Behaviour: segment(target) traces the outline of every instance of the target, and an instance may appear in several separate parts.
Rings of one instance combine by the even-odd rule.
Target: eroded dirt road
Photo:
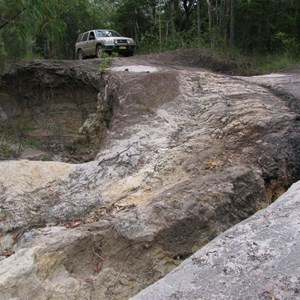
[[[21,107],[35,107],[28,115],[40,116],[49,126],[41,131],[45,133],[65,115],[71,118],[60,123],[68,130],[69,146],[77,157],[84,155],[80,149],[89,149],[88,162],[77,164],[64,164],[58,161],[47,163],[48,174],[43,182],[36,180],[33,170],[45,170],[45,163],[41,161],[26,161],[13,162],[10,166],[11,184],[3,179],[8,162],[0,162],[0,231],[0,253],[3,258],[0,262],[0,286],[4,299],[28,297],[38,299],[126,299],[160,278],[209,241],[228,228],[268,205],[292,183],[300,178],[299,98],[295,92],[300,75],[272,75],[274,80],[281,79],[281,84],[266,82],[271,77],[255,78],[236,77],[193,67],[195,56],[188,67],[171,65],[177,59],[165,55],[160,58],[150,57],[117,58],[113,63],[114,70],[99,70],[100,60],[80,62],[37,62],[19,66],[6,75],[6,80],[14,79],[19,88],[11,95]],[[283,80],[289,80],[291,89],[286,92]],[[77,151],[72,145],[82,145]],[[62,134],[56,138],[62,142]],[[7,117],[13,112],[6,110]],[[27,189],[19,190],[22,185]]]

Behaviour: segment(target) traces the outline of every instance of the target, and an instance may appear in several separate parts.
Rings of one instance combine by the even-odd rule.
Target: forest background
[[[170,50],[193,48],[205,48],[223,55],[246,58],[257,64],[265,64],[274,65],[278,68],[299,62],[300,52],[300,0],[295,0],[0,0],[0,70],[6,60],[42,58],[49,59],[71,59],[75,58],[74,47],[78,34],[91,29],[110,28],[117,30],[123,35],[133,37],[137,43],[138,54],[163,52]]]

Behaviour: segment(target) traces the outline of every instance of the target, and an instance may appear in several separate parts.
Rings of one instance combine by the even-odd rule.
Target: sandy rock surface
[[[63,299],[124,299],[134,296],[141,290],[162,277],[225,230],[252,215],[258,210],[267,206],[292,183],[299,179],[300,163],[299,111],[297,104],[297,95],[281,90],[276,94],[276,77],[272,83],[274,90],[254,83],[248,78],[239,78],[218,74],[205,70],[174,68],[156,64],[157,72],[112,71],[99,76],[83,76],[98,92],[96,109],[83,120],[85,134],[92,140],[101,131],[101,142],[97,156],[87,163],[73,164],[54,162],[6,161],[0,163],[1,170],[9,170],[9,176],[0,175],[0,290],[4,290],[3,299]],[[45,78],[52,83],[51,76],[67,76],[69,85],[73,72],[76,83],[83,74],[74,72],[75,62],[65,62],[57,68],[53,64]],[[29,65],[26,68],[47,72],[47,65]],[[125,59],[123,64],[128,68],[132,62]],[[300,75],[295,74],[294,79],[296,83]],[[122,66],[120,57],[116,66]]]
[[[299,280],[300,268],[300,232],[299,228],[300,182],[297,182],[282,196],[272,205],[228,230],[197,252],[169,274],[131,299],[136,300],[149,300],[156,299],[160,300],[175,299],[222,299],[226,300],[255,299],[300,299],[300,284]]]
[[[22,193],[31,192],[37,189],[42,188],[54,182],[62,181],[67,179],[69,174],[76,168],[73,164],[69,164],[57,162],[46,162],[23,160],[17,161],[0,161],[0,179],[2,190],[5,190],[7,195],[14,195]]]

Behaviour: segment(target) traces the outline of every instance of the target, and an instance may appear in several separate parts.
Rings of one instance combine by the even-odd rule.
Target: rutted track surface
[[[86,134],[97,137],[97,128],[105,128],[98,154],[93,161],[77,165],[47,162],[48,173],[41,176],[40,170],[45,170],[45,162],[16,161],[9,165],[12,181],[5,180],[4,172],[8,167],[9,162],[0,162],[1,204],[0,216],[2,235],[0,239],[2,250],[16,253],[0,261],[0,288],[6,291],[2,298],[24,297],[22,289],[26,288],[26,295],[38,299],[55,299],[67,295],[68,299],[126,299],[163,276],[187,257],[226,229],[251,215],[259,209],[268,205],[293,182],[300,178],[300,163],[299,111],[289,105],[284,97],[278,97],[267,88],[249,82],[244,78],[235,78],[203,70],[166,67],[157,63],[158,72],[133,73],[125,70],[128,66],[138,64],[147,65],[147,60],[141,58],[125,59],[118,58],[114,66],[126,66],[123,71],[101,73],[100,77],[88,75],[89,65],[97,65],[97,60],[87,62],[85,68],[79,69],[75,61],[55,69],[62,77],[69,76],[71,70],[78,70],[72,75],[79,79],[84,69],[87,86],[94,85],[98,88],[97,109],[85,123]],[[47,75],[47,68],[42,63],[42,68]]]

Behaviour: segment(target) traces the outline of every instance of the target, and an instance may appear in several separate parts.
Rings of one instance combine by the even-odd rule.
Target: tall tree
[[[186,29],[190,16],[195,6],[196,0],[182,0],[183,2],[184,14],[181,20],[180,29],[181,31],[185,29]]]
[[[75,41],[79,32],[103,25],[110,16],[109,12],[113,5],[109,0],[32,0],[0,0],[0,33],[2,36],[9,54],[16,56],[24,55],[26,51],[29,55],[33,51],[41,53],[45,58],[59,57],[71,58]]]
[[[230,40],[229,38],[230,43],[229,43],[232,48],[235,46],[235,14],[236,0],[230,0]]]
[[[213,27],[212,20],[212,9],[211,0],[206,0],[207,4],[207,8],[208,22],[208,33],[210,41],[211,44],[212,42],[212,25]]]
[[[45,57],[72,58],[75,40],[79,33],[93,28],[106,27],[112,27],[124,34],[135,38],[138,44],[142,36],[144,45],[152,43],[154,47],[161,45],[162,49],[167,49],[192,45],[201,31],[201,40],[207,41],[212,46],[229,45],[249,52],[278,51],[289,49],[297,54],[300,41],[300,0],[294,0],[58,0],[0,0],[0,42],[10,56],[17,57],[33,52],[38,53]]]
[[[200,41],[201,33],[201,27],[200,12],[200,0],[197,0],[197,34],[198,42]]]

